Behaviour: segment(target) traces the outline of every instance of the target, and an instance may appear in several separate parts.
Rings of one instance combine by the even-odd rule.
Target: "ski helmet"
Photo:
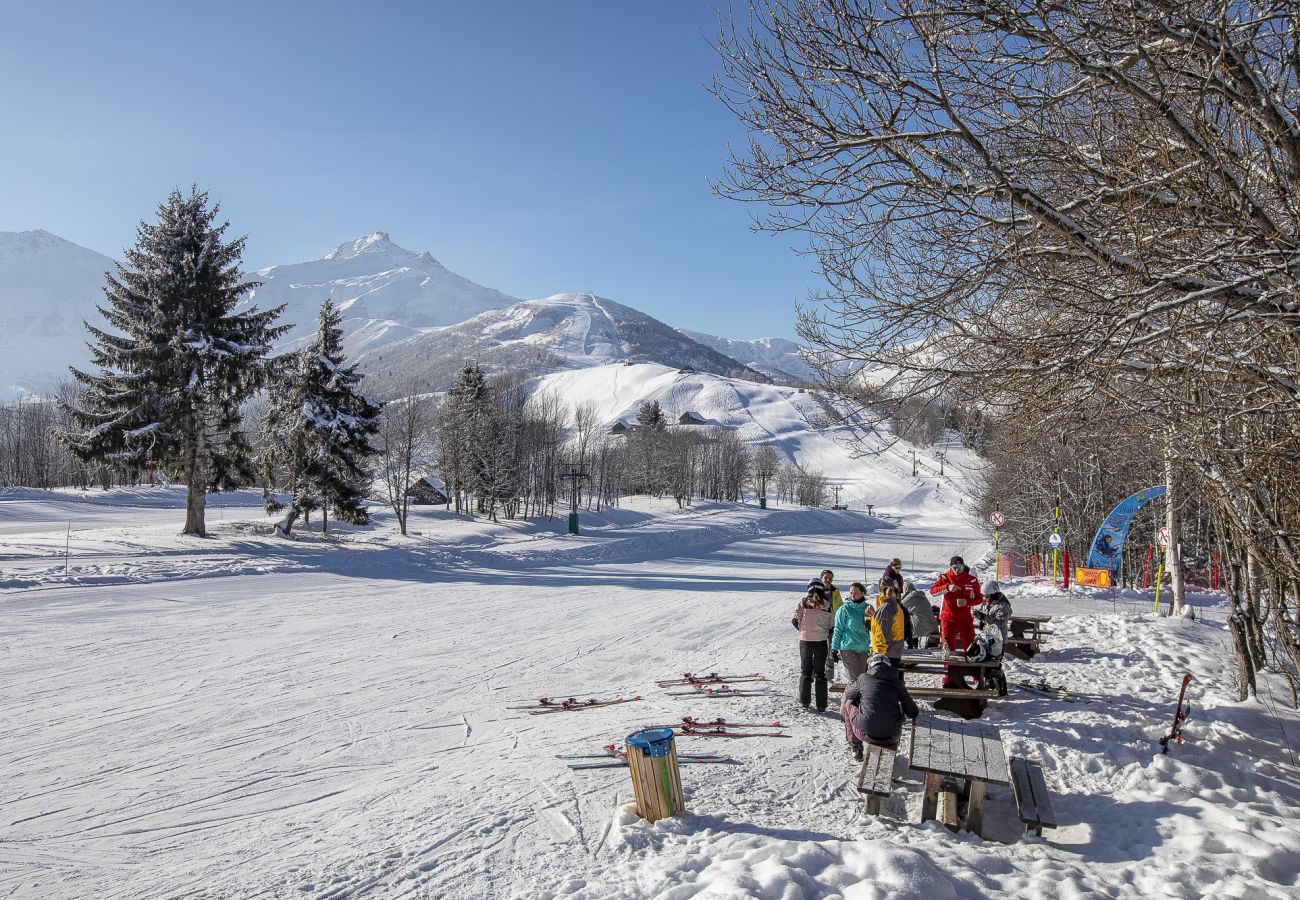
[[[999,591],[1000,587],[997,581],[990,579],[983,584],[981,588],[983,594],[987,597]]]

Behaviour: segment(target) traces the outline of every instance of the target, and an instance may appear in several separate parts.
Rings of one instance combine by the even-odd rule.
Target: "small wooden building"
[[[679,417],[677,421],[679,425],[699,426],[708,424],[706,420],[697,413],[690,411],[686,411]]]
[[[414,505],[438,505],[447,503],[448,499],[443,482],[439,478],[430,475],[422,477],[411,484],[408,495],[410,503]]]

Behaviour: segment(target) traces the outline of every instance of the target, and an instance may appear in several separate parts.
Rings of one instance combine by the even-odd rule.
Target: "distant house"
[[[679,371],[680,374],[695,374],[697,370],[693,367],[688,365],[680,368]]]
[[[425,476],[412,483],[409,489],[408,495],[411,505],[433,505],[446,504],[449,498],[445,492],[445,487],[441,479],[434,476]]]
[[[617,420],[610,428],[609,433],[615,435],[625,435],[636,428],[635,422],[626,420]]]
[[[678,418],[677,423],[681,425],[699,426],[708,424],[706,420],[697,413],[690,411],[686,411]]]

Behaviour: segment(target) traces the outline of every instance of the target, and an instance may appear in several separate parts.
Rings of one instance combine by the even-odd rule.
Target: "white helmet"
[[[998,582],[995,580],[990,579],[983,584],[981,588],[982,592],[986,597],[994,593],[997,593],[1000,589]]]

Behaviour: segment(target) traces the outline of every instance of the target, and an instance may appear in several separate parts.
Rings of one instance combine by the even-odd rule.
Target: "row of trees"
[[[72,371],[77,384],[54,407],[34,405],[0,418],[1,432],[27,470],[12,472],[15,482],[87,481],[91,471],[141,472],[150,462],[187,488],[185,533],[203,535],[206,492],[261,483],[268,511],[282,512],[281,533],[318,511],[324,531],[330,516],[355,524],[367,521],[365,502],[378,481],[405,534],[412,483],[422,475],[437,471],[457,512],[511,517],[553,513],[558,501],[612,504],[628,492],[672,497],[683,506],[699,498],[736,502],[772,483],[780,495],[804,504],[824,502],[825,478],[782,464],[773,447],[753,452],[727,429],[669,428],[656,401],[641,409],[638,426],[626,439],[601,434],[593,403],[571,409],[553,394],[529,395],[522,378],[506,374],[491,380],[477,364],[467,363],[444,399],[413,394],[382,409],[360,390],[362,376],[344,358],[341,318],[328,300],[322,307],[315,337],[302,349],[270,357],[271,345],[287,328],[276,322],[282,307],[264,311],[240,307],[250,287],[239,270],[244,238],[227,240],[206,195],[194,188],[187,196],[175,191],[159,206],[157,223],[140,223],[136,244],[107,282],[102,313],[112,330],[90,326],[95,372]],[[61,432],[70,455],[52,449],[47,435]],[[39,453],[27,446],[34,434],[44,434]],[[253,428],[245,426],[252,406],[261,403]]]
[[[1180,519],[1194,514],[1221,545],[1231,583],[1232,627],[1243,697],[1265,663],[1278,664],[1298,683],[1300,602],[1300,432],[1293,423],[1300,396],[1300,206],[1294,201],[1300,178],[1300,21],[1290,0],[1102,0],[1044,5],[1008,0],[976,0],[956,6],[941,0],[785,0],[758,4],[744,21],[724,29],[718,95],[750,128],[753,143],[733,160],[722,194],[768,206],[767,228],[807,235],[830,289],[801,313],[799,332],[827,363],[851,366],[885,383],[883,415],[910,407],[981,408],[1009,449],[995,463],[989,500],[1044,523],[1044,499],[1068,490],[1075,517],[1095,517],[1116,496],[1160,480],[1168,486],[1175,602],[1181,604]],[[860,377],[835,380],[842,395],[871,401]]]

